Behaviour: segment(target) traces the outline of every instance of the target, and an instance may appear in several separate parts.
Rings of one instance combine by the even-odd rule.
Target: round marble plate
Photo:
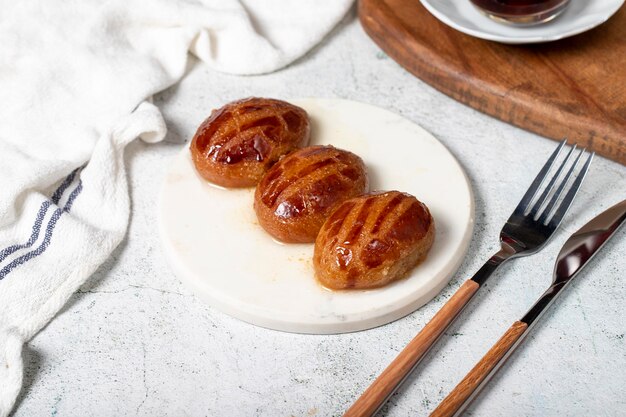
[[[625,0],[603,0],[599,1],[579,0],[571,0],[569,4],[561,14],[549,22],[529,27],[520,27],[494,21],[483,14],[468,0],[420,0],[424,7],[438,19],[449,26],[466,34],[480,38],[510,44],[522,44],[548,42],[576,35],[591,29],[601,24],[610,18],[623,4]]]
[[[426,260],[406,278],[379,289],[370,290],[330,291],[317,284],[312,265],[313,244],[278,244],[258,225],[252,205],[254,189],[221,189],[206,183],[196,172],[186,146],[173,161],[165,178],[158,209],[159,228],[165,254],[178,277],[212,306],[232,316],[256,325],[289,332],[324,334],[357,331],[385,324],[412,312],[430,300],[445,286],[460,264],[467,250],[473,226],[473,199],[470,185],[460,165],[442,144],[419,126],[393,113],[367,104],[338,99],[306,99],[291,101],[307,110],[312,122],[311,144],[329,144],[349,150],[361,156],[367,165],[372,190],[393,189],[409,192],[428,205],[435,220],[437,232],[435,242]]]

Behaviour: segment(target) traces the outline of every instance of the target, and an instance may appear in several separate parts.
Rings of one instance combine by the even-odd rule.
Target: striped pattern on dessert
[[[316,242],[314,261],[316,268],[331,268],[327,275],[335,277],[338,285],[329,285],[333,288],[367,287],[368,282],[360,286],[357,280],[378,268],[392,270],[393,263],[399,261],[424,242],[427,251],[432,243],[433,221],[427,207],[411,195],[395,191],[368,194],[348,200],[336,208],[321,229]],[[378,281],[372,279],[372,285],[379,285]],[[383,271],[383,279],[387,272]]]
[[[193,162],[199,174],[208,181],[226,187],[246,187],[256,185],[268,169],[284,155],[307,144],[310,136],[310,126],[307,113],[301,108],[280,100],[260,98],[250,98],[230,103],[215,111],[199,126],[190,146]]]
[[[273,148],[281,144],[294,142],[300,142],[297,138],[303,135],[303,131],[308,128],[306,113],[297,107],[277,100],[252,98],[229,104],[214,112],[200,127],[196,135],[198,139],[195,145],[198,151],[217,162],[228,164],[235,164],[245,160],[263,162],[271,156]]]
[[[320,229],[334,208],[343,201],[366,192],[368,184],[366,169],[362,159],[350,152],[329,146],[311,146],[293,152],[282,159],[269,170],[259,183],[256,189],[254,207],[261,226],[275,238],[283,242],[294,243],[310,243],[314,242]]]
[[[259,183],[260,197],[261,202],[269,208],[273,209],[276,215],[283,218],[297,217],[313,211],[325,210],[341,201],[354,195],[355,182],[360,182],[359,192],[364,192],[367,183],[365,170],[361,159],[352,153],[329,146],[312,146],[292,153],[273,167]]]

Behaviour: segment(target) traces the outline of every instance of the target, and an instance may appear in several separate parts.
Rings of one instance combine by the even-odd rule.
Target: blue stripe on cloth
[[[34,244],[38,239],[42,223],[47,211],[51,204],[50,200],[46,200],[41,205],[32,228],[32,232],[28,241],[22,244],[16,244],[5,248],[0,251],[0,263],[9,255],[19,250],[28,248]],[[74,179],[80,167],[75,169],[69,174],[55,191],[52,196],[52,203],[57,204],[65,190],[67,189]]]
[[[69,211],[75,199],[80,193],[82,190],[82,182],[79,178],[79,182],[76,188],[72,191],[64,208],[57,208],[54,212],[48,223],[43,241],[37,248],[15,259],[0,270],[0,281],[16,267],[38,256],[44,252],[50,244],[53,232],[57,222],[63,213]]]
[[[4,260],[8,256],[18,250],[26,248],[32,246],[37,239],[41,228],[42,222],[47,211],[51,203],[48,199],[42,203],[34,223],[32,227],[32,232],[30,237],[28,241],[22,244],[18,244],[10,246],[0,251],[0,262]]]
[[[81,179],[79,181],[77,187],[73,190],[68,199],[63,209],[64,212],[68,212],[70,211],[76,197],[79,195],[83,188]]]
[[[74,169],[65,179],[62,183],[56,190],[52,196],[51,198],[53,203],[56,205],[59,201],[61,197],[64,192],[69,186],[75,178],[76,174],[81,167]]]

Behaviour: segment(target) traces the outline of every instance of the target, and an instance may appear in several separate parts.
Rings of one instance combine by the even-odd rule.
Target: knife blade
[[[626,199],[601,213],[583,226],[566,241],[558,255],[554,270],[552,284],[542,295],[521,320],[515,322],[499,340],[440,404],[432,413],[430,417],[445,417],[461,415],[466,408],[521,342],[533,326],[562,291],[626,221]]]
[[[521,320],[531,326],[546,310],[563,289],[582,269],[615,233],[626,219],[626,199],[601,213],[584,225],[567,240],[558,255],[554,271],[553,283]]]

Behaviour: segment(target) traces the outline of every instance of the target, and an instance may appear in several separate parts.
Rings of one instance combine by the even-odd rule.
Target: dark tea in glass
[[[502,22],[523,25],[531,25],[546,22],[558,16],[568,4],[570,0],[474,0],[470,0],[479,10],[494,19]]]

